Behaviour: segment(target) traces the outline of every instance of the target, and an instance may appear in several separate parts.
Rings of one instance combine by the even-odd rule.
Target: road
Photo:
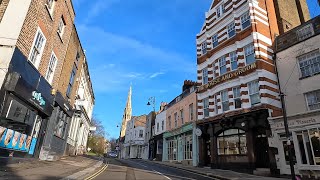
[[[125,160],[111,159],[107,158],[108,166],[101,174],[94,178],[94,180],[109,180],[107,179],[114,180],[214,180],[216,179],[208,176],[201,175],[186,171],[154,163],[142,160]]]

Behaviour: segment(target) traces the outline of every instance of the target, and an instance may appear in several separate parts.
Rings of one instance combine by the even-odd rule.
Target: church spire
[[[127,121],[129,121],[131,119],[132,113],[131,99],[132,93],[132,85],[130,85],[130,86],[127,99],[126,106],[124,110],[124,112],[122,120],[122,124],[121,128],[120,137],[124,137],[125,136]]]

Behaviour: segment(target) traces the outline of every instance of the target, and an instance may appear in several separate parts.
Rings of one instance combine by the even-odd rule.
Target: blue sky
[[[204,22],[204,14],[209,8],[211,0],[99,0],[73,0],[76,13],[76,24],[78,32],[87,56],[92,81],[95,94],[96,102],[94,109],[94,115],[102,121],[109,136],[107,137],[118,137],[120,129],[116,126],[121,124],[121,122],[130,83],[132,83],[132,101],[133,115],[148,114],[153,108],[146,105],[149,97],[156,96],[156,109],[158,109],[161,101],[169,102],[182,92],[182,84],[185,79],[196,80],[196,47],[195,40],[196,36]],[[311,16],[319,15],[320,9],[315,0],[307,0],[310,6]]]

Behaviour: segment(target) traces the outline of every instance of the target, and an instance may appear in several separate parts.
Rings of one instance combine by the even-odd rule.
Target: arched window
[[[228,129],[230,130],[225,130],[225,131],[218,135],[217,141],[218,155],[234,155],[241,154],[245,155],[247,152],[246,142],[246,138],[245,131],[244,131],[240,129]]]

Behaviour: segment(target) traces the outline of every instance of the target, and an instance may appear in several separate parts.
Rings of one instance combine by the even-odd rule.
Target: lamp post
[[[150,105],[154,106],[153,107],[153,111],[155,111],[155,97],[153,96],[151,97],[149,97],[147,105],[149,106]]]

